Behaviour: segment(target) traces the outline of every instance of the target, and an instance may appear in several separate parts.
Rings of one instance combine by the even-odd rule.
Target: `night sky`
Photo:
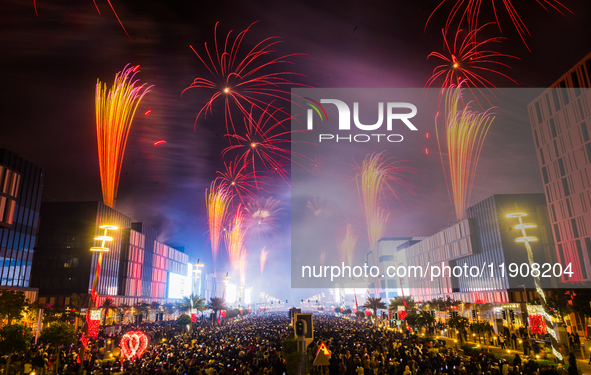
[[[426,57],[431,51],[443,51],[441,30],[452,3],[443,5],[424,30],[426,19],[440,1],[340,1],[318,2],[260,1],[179,2],[113,0],[113,5],[130,36],[125,34],[105,0],[96,0],[102,15],[98,14],[92,0],[59,1],[37,0],[38,17],[31,1],[5,0],[0,7],[0,68],[3,73],[0,145],[47,169],[43,198],[48,201],[101,200],[101,193],[95,130],[94,93],[97,78],[111,85],[115,74],[127,64],[141,64],[140,81],[156,85],[141,103],[131,130],[124,159],[116,209],[158,228],[161,241],[174,246],[184,246],[192,261],[210,261],[211,257],[205,234],[204,192],[221,166],[220,152],[226,143],[222,107],[214,107],[214,115],[195,124],[195,117],[211,93],[196,88],[180,94],[197,77],[209,77],[208,72],[188,45],[202,52],[205,41],[212,46],[214,26],[219,20],[218,39],[231,30],[239,32],[258,20],[243,41],[249,47],[269,36],[281,36],[284,42],[276,47],[279,54],[303,53],[290,59],[295,64],[282,68],[305,75],[295,81],[318,88],[423,88],[438,61]],[[573,13],[546,12],[536,1],[519,0],[514,3],[532,35],[526,38],[531,52],[523,45],[503,9],[498,12],[505,40],[494,49],[520,58],[505,60],[512,68],[503,70],[523,87],[547,87],[591,51],[591,4],[583,1],[563,0]],[[479,176],[502,174],[506,160],[521,162],[521,167],[532,172],[525,175],[509,176],[494,186],[476,181],[471,204],[495,193],[543,192],[530,131],[530,127],[512,130],[524,137],[524,147],[498,148],[513,135],[504,130],[491,134],[490,149],[485,146],[478,172]],[[270,256],[263,280],[258,269],[259,244],[252,240],[248,282],[281,299],[288,298],[289,250],[289,187],[279,181],[267,187],[268,193],[261,194],[282,200],[280,235],[267,242]],[[431,235],[453,220],[452,205],[425,193],[418,198],[450,212],[427,221],[409,204],[414,233],[399,233],[394,229],[386,235]],[[498,87],[519,87],[507,79],[491,76]],[[483,20],[494,20],[488,1],[483,4]],[[500,36],[496,26],[487,26],[483,36]],[[432,153],[433,160],[414,160],[415,169],[440,158]],[[153,146],[155,140],[166,140],[165,144]],[[429,176],[419,175],[418,186]]]

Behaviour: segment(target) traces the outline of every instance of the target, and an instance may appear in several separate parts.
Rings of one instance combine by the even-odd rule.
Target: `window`
[[[558,94],[556,89],[553,89],[551,90],[554,103],[555,110],[558,111],[560,108],[560,100],[559,102]]]
[[[536,145],[537,149],[538,148],[540,147],[539,143],[538,134],[536,129],[534,129],[534,138]]]
[[[559,169],[559,170],[561,177],[564,177],[566,173],[563,159],[561,158],[560,157],[557,161]]]
[[[537,116],[538,124],[540,124],[543,120],[542,116],[539,102],[536,102],[535,105],[536,114]]]
[[[561,238],[559,230],[558,224],[554,224],[554,228],[556,241],[557,243],[560,242],[561,242]]]
[[[577,73],[576,71],[575,71],[571,73],[571,78],[573,85],[574,89],[575,87],[575,92],[576,96],[579,96],[581,92],[580,87],[580,85]]]
[[[557,131],[555,122],[553,118],[550,118],[549,121],[549,125],[552,137],[555,138],[557,137]]]
[[[544,183],[547,184],[549,183],[549,179],[547,169],[545,165],[543,168],[542,166],[542,172]]]
[[[576,245],[578,258],[582,276],[583,280],[588,278],[586,270],[586,266],[583,254],[580,240],[575,240]]]
[[[572,218],[574,219],[571,219],[571,225],[573,233],[574,238],[580,237],[579,236],[578,228],[577,226],[576,219]]]
[[[585,142],[589,141],[589,134],[588,129],[586,123],[587,122],[582,122],[580,126],[581,128],[581,132],[583,137],[583,141]]]
[[[566,197],[570,196],[570,192],[567,180],[566,178],[562,178],[562,183],[564,194],[565,198]]]

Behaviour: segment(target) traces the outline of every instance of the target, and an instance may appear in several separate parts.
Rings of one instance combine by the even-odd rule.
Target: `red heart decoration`
[[[148,338],[144,332],[140,331],[127,331],[123,336],[120,342],[120,346],[123,353],[128,360],[130,360],[141,357],[141,356],[146,349],[148,345]]]

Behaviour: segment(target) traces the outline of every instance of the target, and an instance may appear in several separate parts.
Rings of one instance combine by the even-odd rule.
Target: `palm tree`
[[[135,309],[137,314],[140,315],[147,314],[149,310],[149,304],[144,302],[139,302],[139,301],[134,305],[134,309]]]
[[[209,303],[207,307],[212,310],[213,310],[214,313],[213,318],[213,322],[214,326],[217,319],[217,312],[221,310],[226,310],[227,308],[225,305],[225,300],[219,297],[215,297],[211,298]]]
[[[374,322],[375,325],[377,325],[377,310],[380,309],[386,309],[387,307],[385,303],[384,302],[383,303],[381,298],[377,298],[369,297],[365,304],[362,306],[366,309],[368,309],[372,310],[376,318]]]
[[[109,312],[112,311],[116,310],[116,306],[113,299],[108,297],[104,300],[103,305],[99,306],[104,310],[104,313],[103,328],[106,324],[106,320]]]
[[[80,314],[82,309],[88,307],[90,302],[90,294],[79,294],[73,293],[70,297],[70,307],[77,310],[78,314],[75,321],[75,331],[77,332],[80,322]]]
[[[411,311],[416,309],[416,304],[413,298],[409,296],[404,296],[406,297],[394,297],[396,298],[390,300],[390,303],[388,309],[391,310],[398,310],[398,306],[405,306],[406,311]]]
[[[206,303],[205,299],[199,296],[191,294],[190,296],[186,297],[185,296],[179,306],[180,311],[188,311],[193,312],[193,310],[197,310],[201,311],[206,309]]]
[[[162,305],[162,306],[167,317],[167,320],[171,318],[169,317],[174,314],[175,308],[174,304],[173,304],[169,302]]]
[[[117,310],[117,317],[119,318],[119,322],[122,323],[124,323],[125,316],[126,316],[130,308],[130,306],[126,304],[120,304]]]
[[[154,321],[158,320],[157,319],[157,313],[160,308],[160,303],[153,301],[149,306],[150,311],[153,313],[154,317]]]

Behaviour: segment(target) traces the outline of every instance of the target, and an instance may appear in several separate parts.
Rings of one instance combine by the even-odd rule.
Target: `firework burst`
[[[326,258],[327,254],[326,249],[325,251],[323,246],[321,253],[320,251],[320,262],[321,268],[324,268],[326,262]]]
[[[240,201],[244,204],[245,202],[245,198],[249,199],[253,199],[256,197],[253,190],[257,188],[255,184],[256,178],[255,172],[248,172],[250,160],[246,162],[242,162],[237,156],[235,160],[228,163],[224,162],[224,171],[217,171],[218,177],[223,183],[234,195],[239,197]]]
[[[211,115],[213,103],[220,97],[224,102],[224,110],[227,132],[232,127],[232,132],[236,133],[232,117],[232,107],[236,108],[245,116],[249,116],[249,110],[252,106],[263,110],[269,100],[280,99],[289,102],[291,86],[306,86],[290,81],[291,76],[304,76],[290,71],[268,72],[279,65],[292,64],[290,58],[301,54],[291,54],[274,57],[275,53],[273,48],[282,41],[280,37],[270,37],[261,41],[244,54],[241,47],[245,35],[256,22],[252,23],[249,27],[242,31],[232,40],[231,36],[232,30],[228,33],[222,46],[218,43],[217,32],[219,22],[215,24],[214,35],[214,48],[210,49],[205,42],[205,53],[200,55],[191,45],[191,48],[213,77],[212,79],[198,77],[183,92],[192,88],[201,88],[211,90],[213,94],[197,115],[196,122],[202,114],[206,117],[208,111]]]
[[[239,204],[230,222],[229,227],[226,232],[225,242],[231,267],[235,271],[239,271],[242,257],[245,250],[245,242],[246,228],[244,212],[241,205]]]
[[[280,201],[274,199],[269,196],[266,200],[259,199],[248,203],[245,209],[247,213],[246,219],[247,227],[251,233],[256,233],[260,239],[277,234],[278,220],[277,213],[281,210],[280,206]]]
[[[250,114],[244,118],[246,126],[246,132],[239,134],[226,134],[227,137],[235,142],[224,149],[221,154],[223,158],[228,152],[239,152],[241,161],[250,168],[255,178],[255,186],[258,188],[257,170],[262,169],[268,171],[272,170],[288,184],[290,183],[290,176],[288,171],[285,167],[286,163],[293,161],[293,157],[304,159],[304,157],[291,151],[289,146],[292,142],[290,136],[294,131],[282,129],[284,122],[288,121],[290,116],[281,121],[276,121],[275,116],[280,109],[271,108],[270,105],[265,108],[257,120]]]
[[[307,202],[307,208],[311,210],[313,214],[317,217],[329,217],[333,214],[332,210],[329,209],[323,200],[324,199],[318,199],[315,195],[313,200]]]
[[[326,162],[324,157],[322,156],[315,156],[309,163],[310,167],[310,171],[315,174],[319,173],[325,170],[326,170]]]
[[[488,48],[491,43],[499,43],[505,38],[499,37],[488,38],[482,41],[476,41],[477,35],[483,27],[470,31],[466,34],[459,29],[456,33],[452,43],[448,41],[446,31],[442,30],[444,41],[445,53],[433,52],[427,56],[442,60],[441,64],[436,67],[425,86],[427,90],[437,79],[443,78],[440,94],[446,88],[465,82],[465,86],[471,89],[476,87],[482,94],[481,88],[497,88],[492,81],[482,75],[500,76],[509,80],[516,84],[517,82],[496,68],[511,68],[508,64],[497,60],[507,58],[518,58],[511,55],[500,53]]]
[[[453,3],[453,6],[447,18],[444,29],[447,33],[455,18],[459,16],[459,20],[458,24],[462,24],[464,20],[467,22],[469,30],[475,30],[479,28],[479,18],[481,14],[482,0],[442,0],[429,17],[425,26],[426,27],[431,18],[436,11],[446,3]],[[511,0],[502,0],[502,5],[496,5],[497,0],[489,0],[494,14],[495,22],[502,33],[502,30],[498,15],[497,10],[504,7],[512,23],[519,35],[522,41],[528,50],[530,50],[525,40],[525,36],[532,36],[515,8]],[[558,0],[534,0],[547,11],[553,9],[564,15],[563,11],[573,12]]]
[[[342,238],[339,239],[337,244],[340,252],[340,257],[342,262],[347,261],[348,265],[352,267],[354,253],[357,243],[359,236],[355,234],[355,230],[351,224],[346,224]]]
[[[133,67],[126,65],[124,69],[117,73],[112,88],[108,90],[106,85],[97,80],[95,100],[98,149],[101,183],[104,203],[110,207],[114,207],[116,199],[123,158],[129,133],[134,116],[141,99],[153,86],[146,87],[146,83],[136,87],[139,80],[133,80],[138,71],[139,65]]]
[[[372,251],[377,242],[383,235],[389,214],[383,206],[390,194],[397,202],[402,203],[399,195],[394,187],[399,186],[410,192],[414,192],[415,189],[410,182],[410,178],[405,174],[413,172],[412,168],[402,165],[401,161],[397,161],[390,157],[387,157],[387,152],[369,154],[360,166],[355,165],[356,174],[355,179],[357,186],[359,197],[366,221],[368,240]]]
[[[440,132],[436,120],[436,135],[449,194],[450,184],[457,220],[466,219],[466,208],[470,197],[479,158],[485,138],[494,118],[491,114],[491,109],[484,112],[475,112],[470,110],[470,102],[462,107],[462,90],[459,86],[448,89],[445,98],[444,131]],[[442,142],[445,142],[449,172],[446,170],[442,148]]]
[[[205,193],[209,232],[209,238],[211,245],[213,258],[215,263],[220,247],[220,242],[222,234],[224,230],[224,226],[228,212],[229,206],[232,200],[233,196],[223,184],[218,182],[216,178],[211,184],[209,190],[206,189]]]
[[[339,251],[341,262],[347,262],[349,266],[352,266],[354,253],[359,237],[360,232],[359,228],[361,219],[358,215],[353,215],[346,211],[343,214],[344,217],[339,219],[339,229],[337,232],[337,247]]]

